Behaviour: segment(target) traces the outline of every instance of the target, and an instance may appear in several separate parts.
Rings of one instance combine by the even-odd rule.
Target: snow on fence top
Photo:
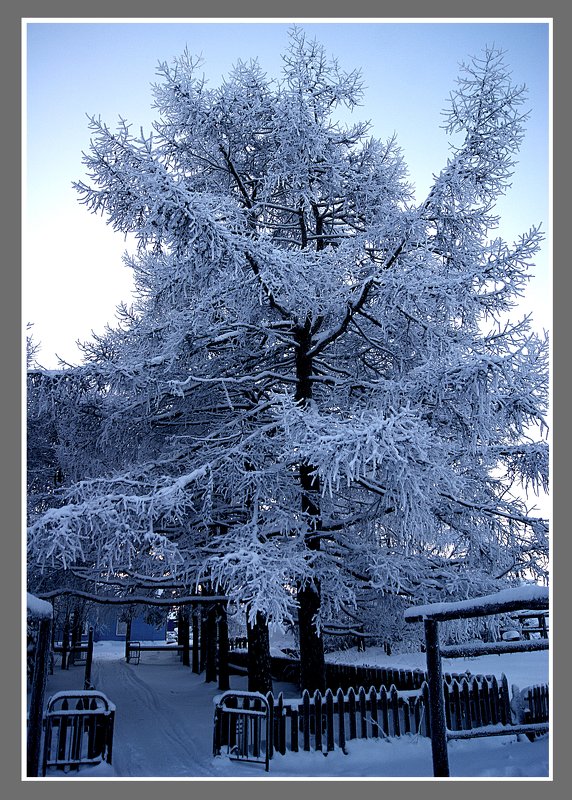
[[[27,610],[34,618],[52,618],[53,614],[53,608],[51,604],[27,592]]]
[[[512,589],[503,590],[493,594],[454,602],[447,602],[413,606],[405,610],[404,617],[406,621],[411,623],[429,619],[437,621],[484,616],[524,609],[537,610],[547,609],[549,605],[549,591],[547,587],[529,585]]]

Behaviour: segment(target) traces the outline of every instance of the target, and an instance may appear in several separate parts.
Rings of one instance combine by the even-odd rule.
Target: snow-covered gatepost
[[[503,590],[497,593],[457,602],[439,603],[411,607],[406,610],[404,616],[407,623],[423,621],[425,628],[426,652],[429,694],[429,707],[434,777],[450,777],[447,744],[449,738],[456,738],[456,733],[447,731],[441,660],[442,655],[453,658],[468,655],[480,655],[503,652],[518,652],[548,648],[548,641],[486,643],[440,649],[438,623],[442,621],[462,619],[508,613],[524,609],[540,610],[549,608],[549,588],[534,585]],[[493,734],[484,729],[473,728],[470,735],[475,736]],[[528,727],[520,725],[518,731],[523,731]]]
[[[27,744],[27,777],[38,777],[40,770],[40,761],[42,730],[43,710],[51,635],[53,608],[51,604],[27,593],[27,611],[29,616],[38,622],[38,634],[35,652],[28,717]]]

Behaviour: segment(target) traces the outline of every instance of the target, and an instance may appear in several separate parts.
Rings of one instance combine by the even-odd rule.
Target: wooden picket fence
[[[352,686],[346,692],[341,688],[334,692],[329,688],[324,694],[303,692],[301,699],[285,699],[281,692],[276,699],[271,692],[266,695],[270,712],[268,750],[271,758],[274,752],[322,751],[328,752],[338,748],[345,752],[346,742],[355,739],[371,739],[409,735],[430,736],[428,684],[424,680],[419,688],[400,690],[394,684],[387,688],[383,685],[377,690],[372,686],[368,691],[362,686],[356,692]],[[512,725],[512,719],[508,682],[503,674],[499,681],[495,676],[473,675],[446,676],[444,681],[445,710],[448,729],[452,731],[467,731],[489,725]],[[527,701],[533,723],[548,720],[548,687],[531,687]],[[232,729],[232,718],[226,725],[220,717],[215,719],[214,754],[220,754],[221,749],[234,741],[235,733]]]
[[[445,717],[448,730],[453,731],[469,730],[489,725],[510,725],[512,721],[508,683],[503,673],[500,683],[495,676],[467,676],[460,680],[444,680]]]
[[[346,665],[326,662],[326,687],[337,687],[347,691],[352,687],[356,693],[363,686],[383,686],[388,687],[395,686],[398,691],[420,689],[427,677],[425,671],[419,669],[413,670],[407,669],[387,668],[383,667],[379,668],[357,665]]]
[[[528,687],[523,691],[524,703],[523,723],[539,723],[547,721],[549,717],[549,690],[546,684]]]
[[[326,686],[334,691],[340,688],[346,693],[352,687],[355,693],[359,692],[360,687],[373,686],[395,687],[399,691],[415,690],[420,688],[427,679],[427,672],[421,669],[404,669],[346,664],[341,664],[326,662],[325,668]],[[277,681],[299,682],[299,660],[292,657],[272,655],[271,660],[272,677]],[[247,669],[247,640],[236,639],[231,640],[229,662],[231,669],[242,673]],[[448,681],[455,679],[462,680],[467,673],[444,673],[444,679]]]

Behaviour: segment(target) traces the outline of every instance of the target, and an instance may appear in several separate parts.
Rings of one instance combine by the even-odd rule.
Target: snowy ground
[[[95,644],[92,679],[96,689],[105,693],[117,707],[113,746],[113,764],[82,771],[81,777],[102,780],[161,778],[184,779],[196,778],[265,780],[283,778],[303,780],[316,779],[397,778],[414,780],[432,778],[432,759],[429,739],[413,736],[382,740],[353,740],[348,743],[348,755],[335,751],[325,756],[321,753],[276,754],[271,761],[269,774],[262,765],[230,761],[227,756],[212,757],[213,698],[221,693],[216,684],[205,684],[204,675],[196,675],[182,665],[175,653],[144,652],[139,665],[125,664],[123,642],[99,642]],[[450,770],[453,778],[549,779],[551,773],[548,735],[531,742],[512,736],[449,743]],[[443,660],[443,670],[460,672],[468,669],[473,673],[506,674],[510,685],[525,686],[549,681],[548,651],[532,653],[488,656],[464,660]],[[425,668],[423,654],[387,656],[373,647],[362,653],[352,650],[337,654],[336,660],[398,667]],[[47,696],[64,689],[82,688],[83,667],[75,666],[64,672],[57,667],[48,679]],[[275,692],[284,691],[285,696],[297,696],[294,685],[275,683]],[[231,675],[232,689],[246,689],[246,678]]]

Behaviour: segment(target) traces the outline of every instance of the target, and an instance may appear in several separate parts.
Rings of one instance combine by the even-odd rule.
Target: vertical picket
[[[392,735],[399,737],[401,734],[401,727],[399,711],[399,696],[395,684],[392,684],[389,693],[389,704],[392,713],[393,731]]]
[[[377,697],[377,693],[374,686],[372,685],[369,691],[370,710],[370,714],[372,722],[372,738],[379,738],[378,712]]]
[[[322,751],[322,696],[319,690],[316,690],[314,694],[314,703],[315,725],[315,747],[316,751]]]
[[[443,694],[445,717],[446,728],[450,730],[453,728],[452,716],[451,705],[452,707],[451,692],[451,686],[448,681],[444,680],[443,683]]]
[[[428,683],[425,681],[422,685],[421,690],[423,713],[423,735],[430,738],[431,734],[430,712],[429,691]]]
[[[479,683],[477,678],[473,677],[470,682],[470,690],[472,705],[471,717],[475,727],[480,727],[482,723],[481,702],[480,698]]]
[[[359,703],[360,725],[360,737],[366,739],[367,737],[367,713],[366,694],[365,690],[362,685],[359,689]]]
[[[345,734],[345,706],[343,689],[339,688],[337,694],[338,720],[338,739],[339,747],[345,752],[346,739]]]
[[[356,723],[356,701],[355,692],[352,686],[348,691],[348,695],[349,729],[349,739],[351,740],[357,738]]]
[[[452,718],[454,718],[452,729],[457,730],[461,730],[463,726],[462,723],[462,717],[460,695],[460,687],[458,679],[454,679],[451,684],[452,700]]]
[[[506,675],[502,672],[501,676],[500,697],[501,698],[500,709],[501,721],[503,725],[511,724],[510,697],[508,682]]]
[[[267,751],[269,760],[273,756],[275,747],[274,728],[275,701],[272,692],[268,692],[266,696],[268,703],[268,732]]]
[[[277,733],[275,749],[284,756],[286,750],[286,720],[284,710],[284,702],[283,693],[280,692],[276,709],[276,729]]]
[[[327,751],[334,751],[334,699],[332,691],[328,688],[325,695],[326,717],[327,745]]]
[[[481,686],[481,695],[482,711],[483,725],[487,725],[491,724],[492,716],[490,698],[490,691],[488,681],[485,676],[482,681]]]
[[[471,701],[469,682],[468,677],[463,677],[461,684],[461,701],[463,720],[463,729],[470,729],[474,726],[472,724]]]
[[[493,675],[491,683],[491,702],[492,720],[492,724],[496,724],[500,721],[499,704],[499,686],[497,678]]]
[[[417,735],[421,735],[421,729],[422,707],[423,700],[421,695],[417,695],[414,699],[413,711],[414,721],[414,733]]]
[[[61,761],[65,761],[67,757],[68,718],[67,715],[62,715],[59,730],[57,754],[57,759]],[[67,698],[64,698],[61,708],[64,711],[68,710],[69,706]]]
[[[303,715],[303,747],[304,751],[310,751],[310,696],[308,690],[304,690],[302,697]]]
[[[380,689],[379,706],[381,710],[381,725],[382,729],[386,736],[390,736],[389,722],[388,703],[387,690],[384,684]]]
[[[407,698],[402,698],[400,704],[403,717],[403,728],[402,733],[407,734],[411,732],[410,708],[409,699]]]
[[[291,748],[292,752],[298,752],[299,748],[298,732],[299,718],[299,712],[297,707],[293,706],[291,709],[290,722],[291,720]]]

